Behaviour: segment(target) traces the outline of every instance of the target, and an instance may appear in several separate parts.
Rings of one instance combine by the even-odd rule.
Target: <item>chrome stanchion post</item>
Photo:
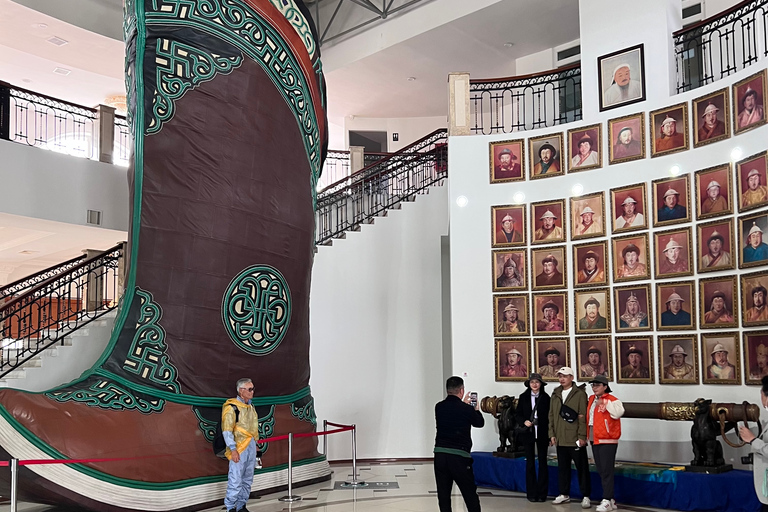
[[[301,500],[301,496],[293,495],[292,490],[292,453],[293,437],[293,433],[289,433],[288,436],[288,494],[278,499],[279,501],[288,502],[292,502]]]
[[[365,482],[357,479],[356,452],[356,425],[352,424],[352,469],[353,473],[351,481],[346,481],[343,485],[347,487],[362,487],[367,485]]]
[[[10,493],[11,491],[10,504],[10,512],[16,512],[17,510],[18,494],[17,490],[18,482],[18,459],[12,458],[10,462],[11,480],[11,486]]]
[[[323,454],[326,458],[327,461],[327,459],[328,454],[327,447],[328,443],[327,434],[323,434]],[[327,420],[323,420],[323,431],[327,433],[327,425],[328,421]]]

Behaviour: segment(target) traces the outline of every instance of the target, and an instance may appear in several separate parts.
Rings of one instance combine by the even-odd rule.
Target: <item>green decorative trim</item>
[[[76,389],[68,391],[63,390],[47,392],[46,396],[58,402],[65,402],[72,401],[92,407],[114,410],[136,410],[145,414],[162,411],[164,407],[164,401],[159,399],[148,400],[138,397],[129,390],[107,380],[99,380],[86,389]]]
[[[240,272],[230,283],[224,293],[221,310],[223,322],[227,333],[236,346],[247,353],[259,356],[268,354],[275,350],[284,337],[289,327],[292,309],[291,293],[285,278],[277,269],[268,265],[254,265]]]
[[[312,32],[309,24],[293,0],[270,0],[271,4],[280,11],[293,27],[304,43],[310,58],[314,57],[316,50],[316,46]]]
[[[259,417],[259,425],[258,429],[259,433],[259,439],[265,439],[271,437],[274,431],[275,420],[274,413],[275,407],[272,406],[269,413],[263,417]],[[269,447],[269,443],[264,443],[259,442],[256,447],[264,453],[266,453]]]
[[[139,481],[112,476],[81,464],[69,464],[68,466],[87,476],[109,483],[135,489],[158,491],[183,489],[188,487],[210,483],[227,481],[227,474],[169,482],[158,483]],[[0,415],[6,421],[30,443],[50,457],[57,459],[66,459],[67,457],[42,441],[14,418],[4,407],[0,405]],[[317,457],[292,462],[293,467],[301,466],[324,461],[326,456],[322,455]],[[260,473],[265,473],[285,470],[289,465],[285,464],[267,467],[261,470]]]
[[[243,61],[242,55],[227,57],[205,52],[197,48],[175,41],[167,39],[158,39],[156,51],[156,87],[153,99],[153,115],[145,134],[150,135],[160,131],[163,124],[172,118],[175,110],[174,103],[186,93],[203,83],[211,80],[218,74],[228,74],[241,65]]]
[[[180,393],[180,385],[177,379],[178,371],[171,363],[169,357],[166,353],[165,331],[159,323],[162,316],[162,309],[154,300],[151,293],[137,288],[136,293],[140,299],[140,315],[134,337],[123,366],[124,370],[150,382],[166,388],[175,393]]]
[[[215,436],[217,428],[218,422],[212,421],[205,418],[201,415],[198,409],[193,409],[194,413],[198,420],[198,427],[202,432],[204,436],[208,442],[213,443]]]
[[[308,401],[302,406],[298,406],[292,403],[290,408],[292,415],[301,421],[305,421],[317,426],[317,420],[314,408],[314,399],[310,397],[309,401]]]
[[[298,61],[278,31],[263,20],[259,14],[244,2],[237,0],[207,0],[203,2],[196,0],[151,0],[153,11],[146,13],[146,24],[153,25],[190,27],[218,38],[234,46],[262,66],[294,113],[299,126],[312,173],[311,179],[312,183],[311,191],[314,203],[316,199],[316,183],[321,171],[321,152],[318,122],[309,86]]]

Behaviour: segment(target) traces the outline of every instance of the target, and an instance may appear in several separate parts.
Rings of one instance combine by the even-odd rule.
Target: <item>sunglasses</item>
[[[241,388],[244,390],[249,392],[253,392],[254,390],[254,388],[253,387],[250,387],[246,388]]]

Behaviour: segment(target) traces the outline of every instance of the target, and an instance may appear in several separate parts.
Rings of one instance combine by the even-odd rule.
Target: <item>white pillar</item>
[[[110,106],[100,104],[97,108],[98,124],[98,146],[99,162],[113,163],[114,133],[115,129],[115,108]]]
[[[361,146],[349,146],[350,160],[350,174],[354,173],[359,170],[365,167],[364,160],[364,152],[365,148]]]
[[[450,102],[448,136],[461,135],[471,135],[470,126],[471,119],[470,110],[470,75],[466,72],[459,72],[455,73],[449,73],[449,104]]]

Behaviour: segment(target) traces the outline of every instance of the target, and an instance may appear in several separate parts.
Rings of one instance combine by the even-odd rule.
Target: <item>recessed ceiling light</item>
[[[467,206],[468,202],[468,198],[463,195],[461,195],[457,197],[456,202],[458,206],[463,208],[463,207]]]
[[[68,44],[68,41],[56,36],[53,36],[49,38],[48,37],[47,41],[52,44],[58,46],[62,46]]]
[[[22,250],[24,251],[20,251],[19,254],[28,255],[39,253],[41,251],[26,250]]]
[[[32,25],[35,28],[41,29],[45,29],[49,27],[48,26],[46,23],[37,23]]]
[[[53,70],[54,73],[59,75],[66,76],[70,74],[71,70],[65,68],[57,67]]]
[[[514,46],[514,43],[512,42],[506,42],[505,41],[504,46],[509,48],[510,47]]]
[[[412,76],[407,78],[408,79],[406,80],[411,82],[417,80],[415,79],[417,78]]]
[[[32,81],[33,80],[26,78],[24,78],[23,77],[22,82],[27,83],[31,83]]]

